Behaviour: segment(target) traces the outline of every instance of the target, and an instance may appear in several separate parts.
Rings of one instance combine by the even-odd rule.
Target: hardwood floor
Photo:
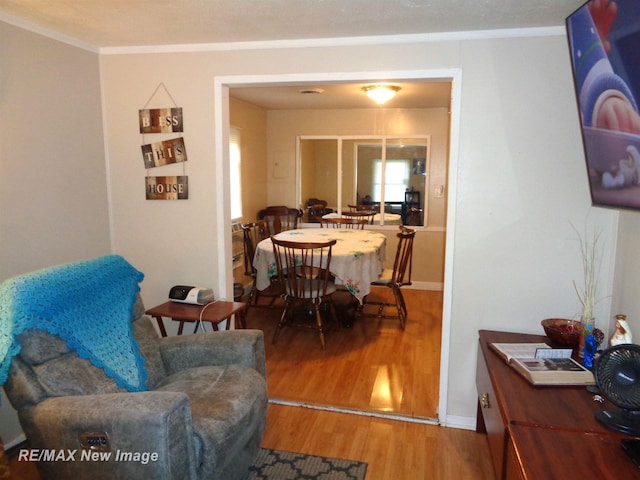
[[[247,315],[247,327],[264,330],[267,364],[267,379],[270,398],[308,404],[329,405],[346,409],[390,413],[435,420],[437,416],[440,355],[442,292],[405,289],[404,293],[409,312],[406,329],[401,331],[398,319],[380,319],[372,317],[362,317],[356,320],[351,328],[336,327],[326,335],[326,351],[321,350],[318,332],[289,327],[282,330],[275,346],[270,342],[281,311],[253,307]],[[372,299],[392,300],[390,288],[378,287],[370,294]],[[350,299],[350,295],[341,292],[336,295],[336,304],[345,305]],[[365,313],[378,311],[376,306],[365,306]]]
[[[427,480],[491,480],[495,478],[485,435],[470,431],[361,415],[331,412],[307,408],[276,405],[271,404],[268,411],[267,428],[263,441],[263,447],[323,456],[363,461],[368,464],[366,480],[394,480],[398,479]]]
[[[269,398],[313,405],[326,405],[369,413],[347,413],[271,403],[268,408],[267,425],[262,447],[368,462],[367,480],[392,480],[402,478],[438,480],[442,479],[493,480],[494,476],[485,435],[471,431],[447,428],[410,421],[402,421],[372,416],[370,412],[435,419],[437,414],[442,298],[442,292],[404,290],[410,314],[405,332],[399,329],[397,319],[360,318],[351,328],[338,327],[327,334],[325,352],[321,348],[317,332],[289,328],[283,330],[276,345],[271,344],[272,333],[280,312],[254,308],[247,316],[248,328],[262,328],[265,333]],[[13,480],[40,480],[35,465],[11,462]],[[372,293],[376,297],[390,298],[388,290],[383,288]],[[347,296],[335,299],[340,305],[348,301]]]

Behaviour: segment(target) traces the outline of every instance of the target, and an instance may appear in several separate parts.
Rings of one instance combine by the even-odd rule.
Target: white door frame
[[[321,82],[332,82],[377,81],[381,78],[392,80],[423,80],[448,79],[452,81],[450,124],[447,208],[442,325],[439,386],[438,422],[446,427],[447,421],[447,407],[449,375],[449,362],[451,330],[451,302],[457,194],[461,85],[462,69],[455,69],[370,72],[311,73],[298,74],[217,76],[214,80],[214,131],[216,164],[215,168],[217,178],[227,179],[229,175],[228,158],[229,126],[229,88],[248,86],[271,86],[283,84],[317,84]],[[231,222],[229,205],[230,201],[229,181],[219,182],[216,193],[217,243],[217,258],[229,258],[231,254]],[[233,290],[233,275],[231,262],[221,262],[225,267],[218,270],[218,282],[222,297]]]

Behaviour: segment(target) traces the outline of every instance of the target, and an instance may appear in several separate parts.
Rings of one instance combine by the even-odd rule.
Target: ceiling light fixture
[[[307,95],[312,94],[310,95],[316,94],[320,94],[324,92],[324,90],[320,88],[311,88],[307,89],[302,89],[298,92],[304,95]]]
[[[369,86],[362,87],[362,89],[367,95],[370,98],[379,104],[383,104],[395,96],[400,89],[400,87],[391,85],[371,85]]]

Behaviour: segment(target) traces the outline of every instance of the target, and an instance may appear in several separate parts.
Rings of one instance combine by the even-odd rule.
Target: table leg
[[[218,324],[219,322],[215,321],[217,322],[208,322],[211,324],[212,330],[213,331],[218,331]],[[198,320],[194,329],[194,334],[197,333],[200,323]],[[206,331],[204,324],[202,326],[203,332],[207,332]]]
[[[156,320],[162,337],[167,337],[167,333],[161,316],[154,316],[154,317]]]
[[[235,314],[236,326],[236,327],[242,329],[246,329],[245,311],[244,309],[239,311]]]

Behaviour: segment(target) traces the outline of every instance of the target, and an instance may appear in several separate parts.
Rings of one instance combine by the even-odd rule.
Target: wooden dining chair
[[[331,261],[332,247],[336,244],[336,240],[319,243],[304,243],[279,240],[272,236],[273,249],[279,278],[284,287],[285,308],[274,333],[272,343],[275,344],[281,330],[285,326],[294,326],[314,329],[319,332],[322,349],[325,350],[325,324],[322,318],[321,306],[327,305],[333,324],[337,323],[336,310],[331,296],[337,290],[332,276],[329,270]],[[309,310],[313,311],[315,318],[315,323],[302,320],[296,317],[296,310],[298,306],[306,307],[301,315],[306,315]]]
[[[419,208],[413,207],[409,208],[409,212],[407,221],[407,225],[414,226],[421,225],[422,223],[422,214],[423,210]]]
[[[277,234],[283,231],[290,230],[298,228],[299,221],[302,216],[302,212],[298,209],[292,208],[285,206],[269,206],[264,209],[260,210],[257,215],[257,220],[265,220],[268,224],[271,234]]]
[[[355,211],[351,211],[345,212],[344,211],[342,215],[348,218],[366,219],[369,224],[373,224],[373,219],[377,212],[374,210],[357,210]]]
[[[350,204],[348,206],[350,210],[350,211],[354,212],[355,211],[372,211],[379,212],[379,205],[372,205],[358,204],[354,205]]]
[[[332,218],[322,219],[321,224],[321,228],[338,228],[353,229],[357,229],[364,230],[364,225],[368,224],[368,220],[359,218],[349,218],[345,217],[343,218]]]
[[[277,277],[274,277],[269,287],[263,291],[259,291],[256,287],[256,280],[257,272],[253,264],[253,260],[255,256],[256,246],[259,242],[270,237],[270,232],[268,223],[264,220],[257,221],[240,225],[243,231],[245,275],[252,278],[252,283],[247,304],[247,313],[251,307],[264,307],[273,308],[275,302],[284,292],[282,286]],[[266,304],[260,304],[259,297],[267,297],[271,300]]]
[[[327,203],[325,200],[311,199],[307,205],[308,217],[308,223],[319,223],[324,215],[331,212],[332,210],[327,208]]]
[[[379,318],[398,318],[400,321],[400,326],[404,331],[408,312],[401,288],[407,285],[411,285],[412,255],[413,247],[413,241],[415,236],[416,230],[404,226],[400,226],[400,231],[397,235],[399,240],[393,267],[392,270],[385,269],[379,279],[372,282],[371,285],[376,286],[384,286],[391,289],[394,297],[395,303],[368,301],[368,294],[363,300],[363,304],[361,310],[363,316],[373,316]],[[364,312],[365,305],[378,305],[378,310],[376,314],[368,315]],[[383,314],[384,307],[395,307],[397,315]]]

